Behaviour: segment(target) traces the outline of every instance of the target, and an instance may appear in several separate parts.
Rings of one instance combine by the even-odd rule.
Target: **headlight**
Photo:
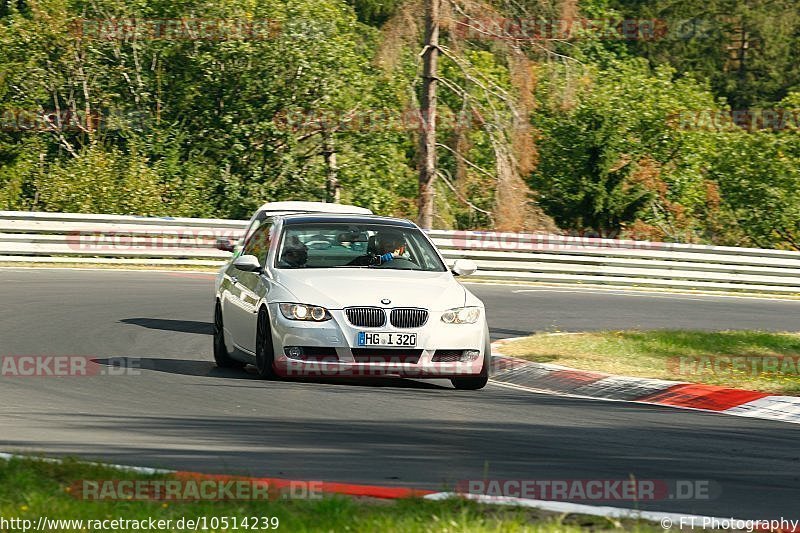
[[[280,303],[279,308],[284,317],[291,320],[309,321],[320,322],[332,319],[332,317],[328,311],[324,307],[295,303]]]
[[[476,322],[480,316],[480,307],[462,307],[448,310],[443,313],[441,319],[444,322],[450,324],[471,324]]]

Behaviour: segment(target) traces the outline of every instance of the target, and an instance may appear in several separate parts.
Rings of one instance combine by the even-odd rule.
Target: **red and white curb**
[[[339,494],[351,496],[362,496],[387,499],[421,497],[435,493],[430,490],[422,490],[404,487],[391,487],[371,485],[317,481],[304,481],[276,478],[241,476],[222,474],[208,474],[196,472],[125,465],[95,462],[83,462],[85,464],[146,475],[169,474],[182,479],[205,479],[221,481],[234,480],[246,480],[265,484],[272,488],[281,489],[302,483],[307,484],[313,484],[315,489],[322,493],[331,494]],[[60,458],[42,457],[33,455],[15,454],[0,452],[0,460],[25,459],[53,463],[61,462]]]
[[[720,517],[640,510],[554,501],[474,494],[456,493],[435,493],[424,497],[424,499],[437,500],[460,497],[486,504],[505,505],[531,508],[561,514],[575,514],[597,516],[616,519],[646,520],[658,523],[663,529],[700,530],[769,531],[783,533],[793,533],[800,532],[800,520],[753,520],[728,517]]]
[[[147,475],[170,474],[183,479],[207,479],[220,481],[243,480],[268,484],[269,487],[279,489],[287,487],[314,483],[321,493],[385,499],[422,498],[428,500],[438,501],[455,498],[464,498],[484,504],[532,508],[562,514],[578,514],[620,519],[643,520],[657,522],[666,530],[683,527],[712,528],[711,524],[716,524],[716,529],[743,530],[748,528],[748,523],[753,524],[766,523],[768,520],[752,520],[729,517],[717,517],[641,510],[555,501],[455,492],[436,492],[431,490],[358,484],[329,482],[316,482],[278,478],[267,478],[212,474],[105,463],[92,462],[87,464]],[[775,527],[755,527],[750,530],[800,533],[800,520]],[[60,463],[61,459],[0,452],[0,460],[24,459]]]
[[[761,392],[692,383],[654,379],[620,376],[574,369],[558,365],[532,362],[502,355],[501,345],[514,339],[504,339],[491,344],[494,357],[492,379],[495,383],[533,391],[598,399],[642,403],[713,412],[755,418],[780,421],[800,424],[800,397],[771,395]]]

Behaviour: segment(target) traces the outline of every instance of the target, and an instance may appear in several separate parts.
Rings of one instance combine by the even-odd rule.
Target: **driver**
[[[393,261],[394,259],[402,256],[405,252],[405,239],[401,233],[391,232],[383,232],[378,234],[378,250],[377,252],[379,264]]]
[[[402,233],[394,231],[380,231],[374,237],[375,247],[366,255],[351,261],[350,266],[375,266],[390,262],[397,258],[401,257],[405,252],[405,239]]]
[[[296,268],[305,267],[308,257],[307,246],[300,241],[296,236],[292,236],[284,246],[280,263],[284,266]]]

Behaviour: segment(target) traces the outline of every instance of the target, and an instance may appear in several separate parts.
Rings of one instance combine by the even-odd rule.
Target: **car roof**
[[[288,225],[330,222],[358,224],[382,224],[413,228],[417,228],[414,223],[406,219],[369,215],[307,213],[303,214],[291,214],[277,215]]]
[[[258,210],[259,213],[264,212],[269,216],[287,213],[328,213],[351,214],[372,214],[371,210],[364,208],[350,205],[307,201],[281,201],[279,202],[269,202],[262,205]]]

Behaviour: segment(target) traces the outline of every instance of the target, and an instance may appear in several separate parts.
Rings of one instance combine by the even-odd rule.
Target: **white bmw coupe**
[[[458,259],[450,270],[428,236],[409,220],[374,216],[359,208],[302,202],[284,202],[263,205],[254,215],[237,250],[227,242],[218,243],[219,248],[234,251],[234,256],[220,271],[216,279],[213,346],[216,363],[222,367],[241,367],[250,362],[262,378],[361,376],[397,376],[421,378],[449,378],[456,389],[481,389],[487,384],[491,350],[484,304],[454,278],[476,272],[475,263]]]

